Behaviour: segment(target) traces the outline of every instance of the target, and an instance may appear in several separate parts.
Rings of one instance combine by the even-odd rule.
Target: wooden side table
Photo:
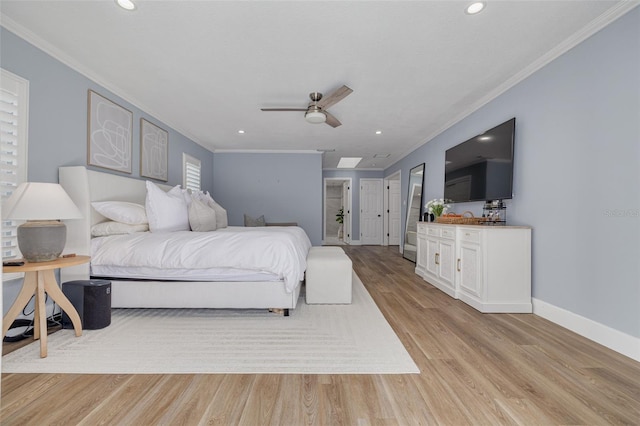
[[[53,261],[28,263],[21,266],[3,266],[3,273],[25,273],[22,287],[15,301],[3,319],[3,326],[2,339],[5,336],[10,326],[21,311],[35,293],[34,326],[34,340],[40,339],[40,356],[43,358],[47,356],[47,327],[45,301],[45,293],[66,312],[72,322],[76,336],[82,336],[82,326],[80,318],[76,310],[60,289],[56,280],[54,272],[56,269],[80,265],[90,261],[90,256],[76,256],[65,258],[59,258]]]

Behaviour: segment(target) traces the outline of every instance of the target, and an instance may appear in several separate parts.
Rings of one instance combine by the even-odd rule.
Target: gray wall
[[[385,171],[386,176],[402,168],[403,188],[406,193],[408,170],[417,163],[426,162],[425,201],[443,196],[445,150],[512,117],[516,116],[514,198],[507,203],[507,219],[512,224],[530,225],[533,229],[533,297],[636,337],[640,337],[640,42],[640,9],[636,8],[488,104],[430,141]],[[456,211],[472,210],[475,214],[482,214],[482,202],[453,205]]]
[[[227,210],[230,224],[243,226],[244,213],[254,217],[264,215],[267,222],[296,222],[305,230],[313,245],[320,245],[322,241],[322,158],[320,153],[301,154],[293,153],[288,154],[268,153],[215,153],[213,161],[214,168],[212,196]]]
[[[5,29],[1,27],[0,40],[0,64],[3,68],[28,80],[30,93],[29,106],[28,181],[58,182],[58,166],[87,165],[87,91],[91,89],[127,109],[133,112],[132,177],[139,177],[140,153],[139,126],[141,117],[158,125],[169,132],[169,185],[182,184],[182,151],[202,160],[202,188],[209,190],[212,180],[213,173],[212,169],[213,153],[209,151],[117,96]],[[107,169],[93,168],[102,171]]]

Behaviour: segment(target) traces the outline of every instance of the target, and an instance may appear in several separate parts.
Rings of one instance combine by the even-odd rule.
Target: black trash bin
[[[66,282],[62,284],[62,291],[69,300],[79,314],[83,329],[99,329],[107,327],[111,322],[111,282],[106,280],[78,280]],[[73,328],[73,324],[67,314],[63,310],[62,321],[63,328]]]

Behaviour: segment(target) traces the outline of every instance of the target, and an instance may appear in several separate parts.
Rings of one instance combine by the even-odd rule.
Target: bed
[[[124,272],[100,271],[100,275],[108,275],[112,284],[112,308],[216,308],[271,309],[282,310],[287,316],[290,309],[295,309],[299,296],[302,278],[298,273],[296,281],[292,282],[291,274],[279,277],[272,273],[261,271],[242,270],[243,275],[225,278],[224,272],[211,279],[204,272],[195,278],[184,279],[179,271],[171,271],[166,275],[153,279],[143,279],[135,274],[128,274]],[[92,239],[91,232],[92,226],[107,220],[91,206],[91,202],[119,200],[145,205],[146,181],[86,169],[82,166],[59,167],[59,181],[83,214],[83,219],[65,221],[67,228],[67,243],[64,253],[90,254],[101,239]],[[186,231],[170,233],[172,238],[187,238],[187,234],[201,234],[196,238],[204,238],[204,234],[213,234],[224,241],[225,238],[243,239],[256,232],[265,239],[265,233],[272,232],[278,234],[300,232],[308,239],[301,228],[293,227],[265,227],[259,230],[230,227],[209,233],[198,233]],[[93,272],[90,264],[61,269],[61,282],[89,279]],[[154,244],[153,238],[160,238],[160,234],[146,236],[153,239],[146,244]],[[303,257],[297,268],[306,268]],[[141,238],[143,234],[155,234],[147,232],[127,238]],[[172,187],[165,185],[156,185],[166,191]]]

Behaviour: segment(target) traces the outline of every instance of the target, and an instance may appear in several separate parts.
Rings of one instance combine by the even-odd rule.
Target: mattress
[[[272,281],[283,280],[287,291],[291,293],[304,278],[307,254],[311,246],[310,240],[301,227],[258,227],[254,228],[230,227],[214,232],[197,232],[185,231],[161,233],[143,232],[94,238],[91,242],[91,272],[93,276],[147,279],[173,279],[183,281]]]
[[[277,274],[247,270],[228,268],[184,269],[163,269],[148,267],[132,267],[109,265],[91,265],[91,276],[98,278],[115,278],[149,280],[184,281],[210,281],[233,282],[244,282],[249,281],[253,282],[276,281],[283,280]]]

